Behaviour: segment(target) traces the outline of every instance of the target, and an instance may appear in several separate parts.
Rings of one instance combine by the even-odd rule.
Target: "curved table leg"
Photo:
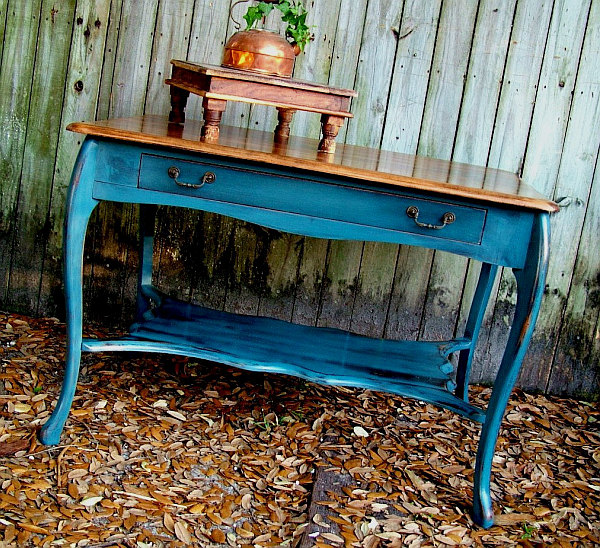
[[[468,388],[474,353],[485,312],[491,293],[496,275],[498,270],[498,266],[487,263],[482,263],[479,279],[473,299],[464,333],[464,337],[469,340],[469,347],[460,351],[458,361],[456,381],[456,396],[468,403]]]
[[[97,145],[94,141],[88,140],[83,144],[75,166],[68,193],[66,215],[64,229],[64,277],[67,323],[67,347],[65,373],[59,399],[54,411],[39,433],[39,439],[44,444],[53,445],[58,443],[72,403],[78,378],[81,354],[82,334],[82,286],[84,241],[89,218],[98,201],[92,198],[92,189],[96,165],[96,153]]]
[[[541,304],[548,264],[550,223],[548,214],[542,213],[536,216],[525,267],[514,271],[517,282],[517,301],[515,313],[508,341],[496,379],[483,425],[477,453],[474,478],[474,493],[473,510],[475,522],[485,528],[492,526],[494,519],[490,488],[490,479],[492,462],[500,426],[510,394],[519,373],[520,367],[532,335]]]

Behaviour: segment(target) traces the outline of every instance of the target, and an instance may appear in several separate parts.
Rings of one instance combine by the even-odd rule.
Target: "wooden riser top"
[[[357,92],[353,90],[333,87],[327,85],[290,78],[267,75],[263,75],[253,72],[212,65],[201,65],[179,60],[171,60],[171,63],[174,67],[183,69],[187,71],[212,77],[259,83],[272,85],[284,88],[299,89],[303,91],[312,91],[325,94],[337,95],[347,97],[357,97]]]
[[[304,171],[356,179],[364,183],[384,184],[402,188],[438,193],[444,195],[549,212],[557,212],[558,206],[524,183],[514,174],[506,171],[437,159],[348,145],[338,144],[335,154],[324,154],[317,151],[317,140],[291,136],[285,145],[273,143],[273,133],[247,129],[223,126],[218,142],[203,142],[201,138],[202,121],[187,120],[184,125],[169,124],[166,117],[147,115],[139,117],[115,119],[88,123],[83,122],[70,124],[67,130],[98,137],[151,145],[165,146],[184,151],[205,153],[221,157],[290,168],[300,168]]]

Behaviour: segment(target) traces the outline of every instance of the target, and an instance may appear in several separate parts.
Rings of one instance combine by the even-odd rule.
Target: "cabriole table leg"
[[[75,166],[68,193],[64,235],[64,276],[67,325],[67,347],[65,372],[59,399],[51,416],[43,426],[39,434],[40,441],[47,445],[54,445],[58,443],[74,397],[79,372],[82,340],[82,301],[83,257],[85,236],[89,218],[98,201],[92,198],[92,189],[96,166],[96,143],[88,140],[84,143]]]
[[[550,222],[548,214],[543,213],[536,217],[525,267],[513,270],[517,281],[517,301],[515,314],[508,341],[496,379],[482,428],[475,465],[473,513],[475,522],[485,528],[491,527],[494,522],[493,508],[490,491],[490,478],[493,458],[500,426],[510,394],[519,373],[522,362],[532,335],[542,300],[549,255]]]

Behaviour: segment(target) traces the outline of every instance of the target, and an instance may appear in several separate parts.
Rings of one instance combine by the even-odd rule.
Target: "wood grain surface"
[[[503,171],[460,163],[348,145],[340,146],[334,155],[321,155],[317,150],[315,141],[303,138],[291,138],[287,145],[281,146],[274,144],[271,133],[224,126],[218,143],[203,142],[200,135],[201,125],[198,121],[189,121],[182,126],[168,123],[166,117],[148,116],[112,119],[91,123],[71,123],[67,129],[78,133],[131,142],[170,147],[180,150],[208,153],[219,156],[288,167],[298,167],[298,160],[302,161],[301,167],[308,171],[335,175],[418,190],[425,190],[442,194],[545,211],[553,212],[559,209],[553,202],[542,197],[536,190],[522,182],[516,175]]]

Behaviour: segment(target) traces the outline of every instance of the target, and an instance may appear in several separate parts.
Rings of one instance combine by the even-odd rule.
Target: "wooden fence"
[[[547,290],[538,325],[519,383],[527,389],[590,397],[598,394],[600,379],[600,175],[596,169],[600,142],[600,0],[315,0],[308,3],[315,39],[296,63],[295,77],[358,90],[352,109],[355,116],[338,139],[351,143],[496,167],[520,173],[528,183],[563,206],[552,220],[552,253]],[[219,64],[225,39],[235,31],[228,0],[0,0],[0,185],[0,308],[32,314],[61,315],[61,228],[66,188],[81,137],[64,131],[68,121],[168,112],[169,90],[164,84],[171,57]],[[155,273],[157,284],[181,297],[240,312],[273,316],[308,324],[341,326],[372,336],[427,338],[449,337],[462,328],[479,265],[444,253],[379,243],[325,241],[282,234],[228,218],[164,208],[159,215]],[[112,324],[125,322],[131,317],[135,284],[137,208],[103,203],[87,233],[85,293],[87,317]],[[487,315],[476,360],[475,381],[486,382],[497,363],[514,305],[515,285],[511,272],[499,277]],[[230,103],[224,123],[271,130],[274,126],[273,111]],[[297,114],[292,131],[296,134],[318,137],[318,116]],[[199,101],[190,100],[187,116],[200,117]],[[269,16],[266,27],[279,27],[277,17]],[[243,3],[234,9],[237,20],[246,7]]]

